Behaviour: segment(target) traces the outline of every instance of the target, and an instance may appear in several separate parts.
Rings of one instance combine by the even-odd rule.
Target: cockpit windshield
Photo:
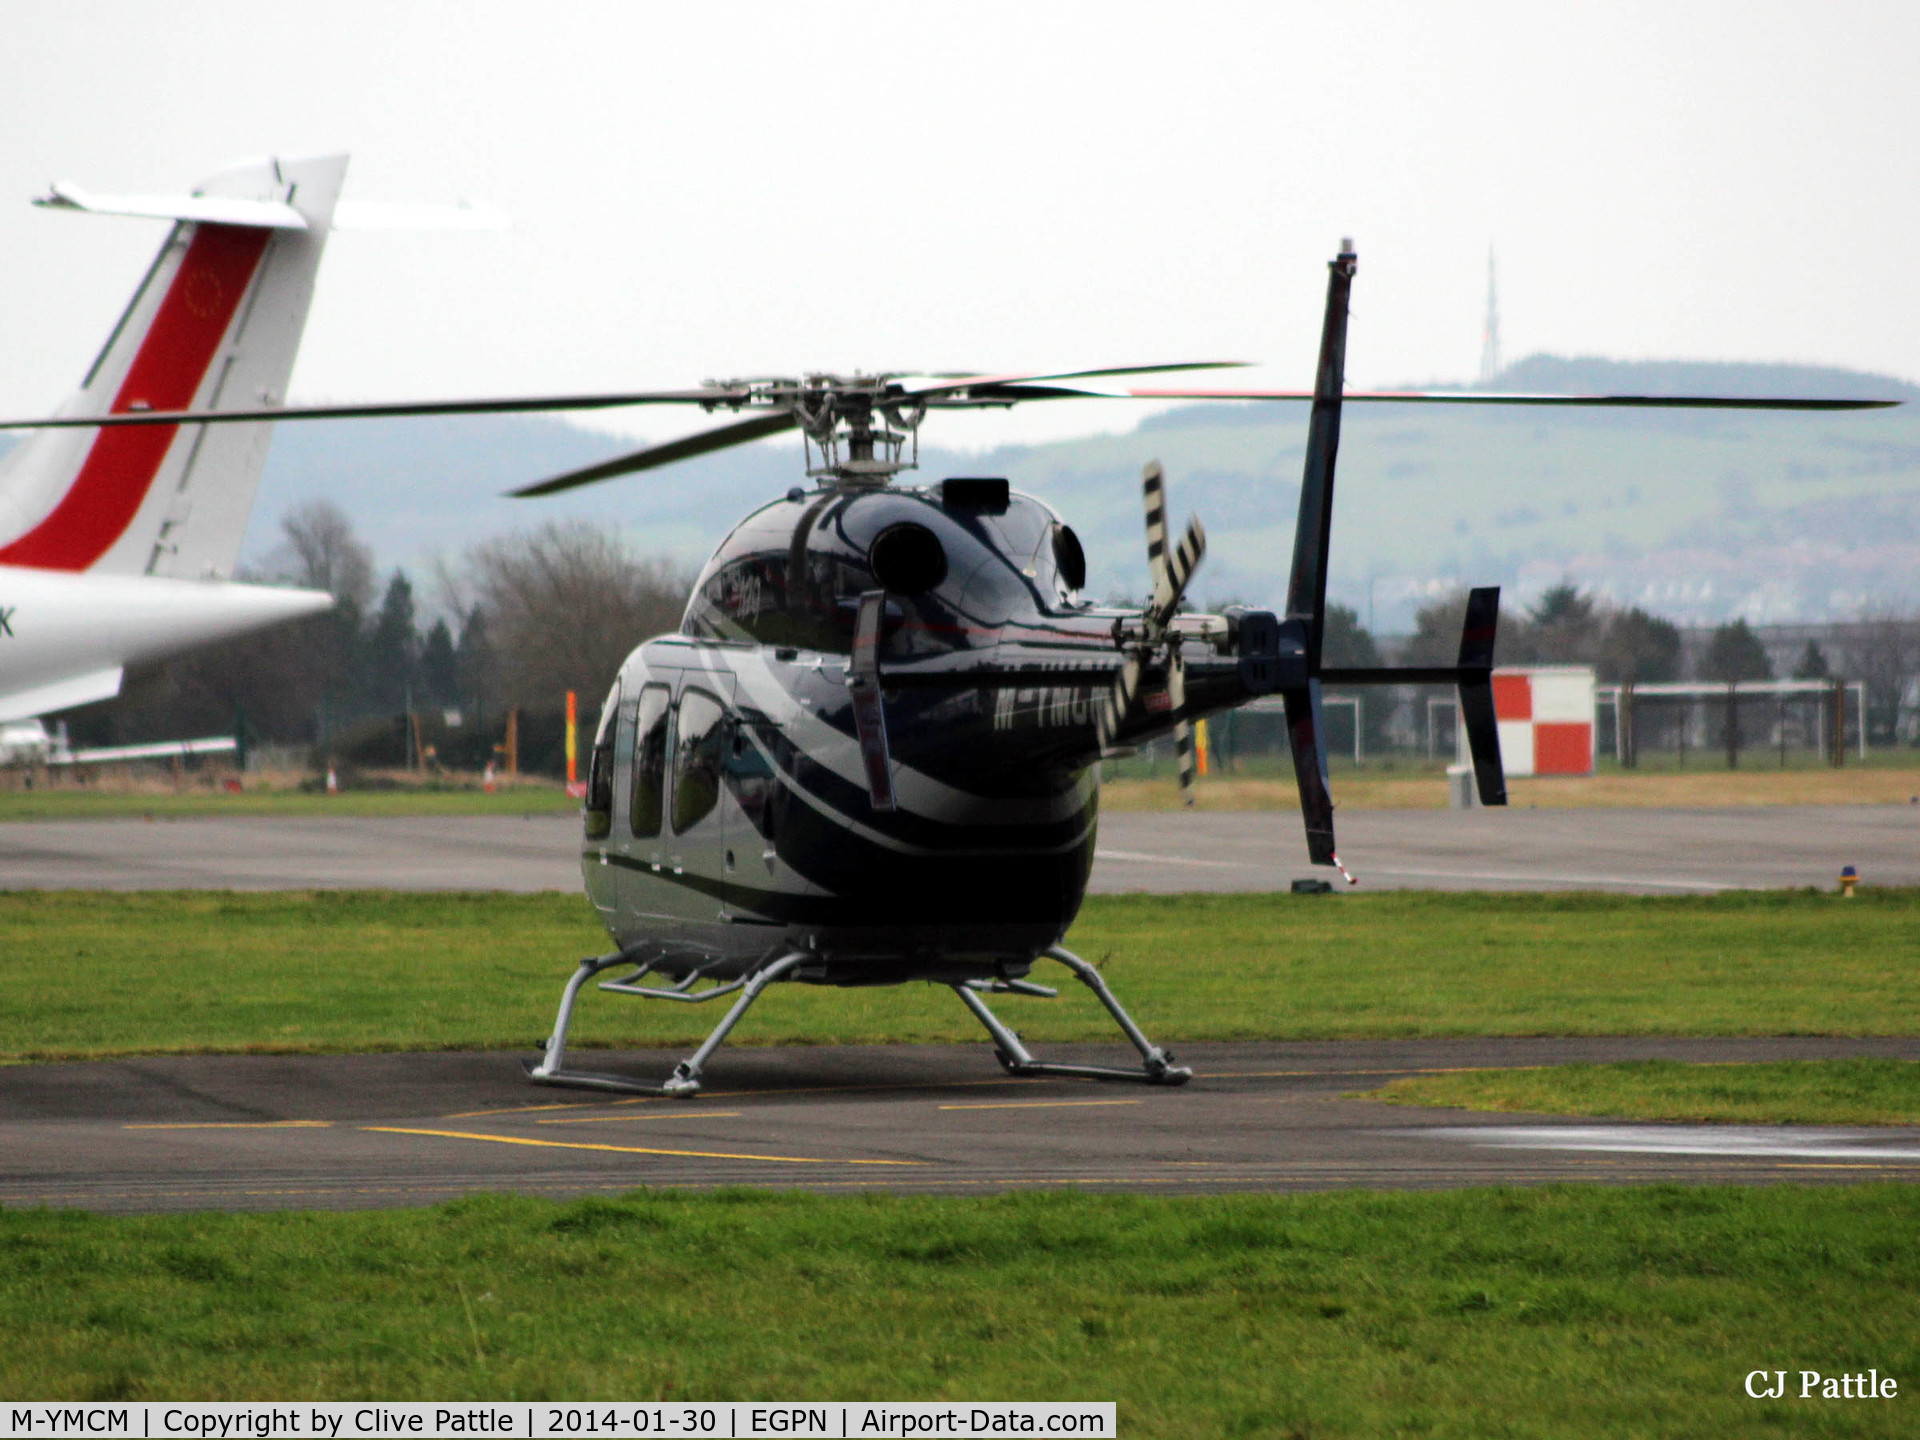
[[[884,490],[851,494],[833,491],[797,493],[752,515],[720,546],[697,582],[682,629],[691,635],[832,653],[848,653],[859,595],[878,588],[887,591],[886,649],[896,659],[990,645],[1009,619],[1056,612],[1070,603],[1075,586],[1063,579],[1055,536],[1063,527],[1047,505],[1017,493],[995,509],[943,505],[939,492]]]

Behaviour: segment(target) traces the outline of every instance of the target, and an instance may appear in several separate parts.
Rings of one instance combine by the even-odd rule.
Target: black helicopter
[[[985,1026],[1007,1071],[1181,1084],[1192,1074],[1144,1036],[1093,967],[1060,944],[1081,905],[1093,863],[1101,760],[1171,732],[1190,786],[1193,721],[1265,695],[1281,695],[1312,863],[1338,868],[1321,712],[1321,685],[1454,684],[1482,803],[1506,803],[1491,687],[1499,588],[1471,591],[1455,666],[1340,670],[1322,664],[1329,540],[1342,403],[1352,401],[1763,409],[1855,409],[1890,401],[1344,391],[1344,351],[1355,254],[1349,240],[1332,261],[1313,391],[1139,388],[1134,376],[1226,366],[1155,366],[1042,375],[872,376],[745,379],[668,392],[198,412],[136,412],[51,424],[171,424],[692,404],[748,417],[515,490],[532,497],[644,470],[798,428],[812,479],[742,520],[700,572],[679,632],[645,641],[627,658],[603,706],[591,754],[584,811],[584,884],[618,948],[583,960],[564,988],[553,1033],[529,1076],[541,1084],[685,1096],[698,1092],[706,1062],[761,991],[779,980],[846,987],[924,981],[948,985]],[[1087,566],[1079,539],[1051,508],[999,478],[954,478],[916,489],[891,483],[917,461],[917,427],[931,411],[1090,396],[1312,402],[1286,610],[1192,614],[1180,608],[1206,543],[1196,520],[1169,546],[1162,471],[1149,463],[1142,480],[1152,600],[1140,610],[1094,606],[1081,597]],[[738,996],[702,1045],[661,1084],[568,1068],[566,1040],[581,987],[613,969],[600,990],[689,1003]],[[1094,992],[1142,1056],[1139,1069],[1041,1062],[987,1006],[986,995],[1058,993],[1028,978],[1038,959],[1056,960]]]

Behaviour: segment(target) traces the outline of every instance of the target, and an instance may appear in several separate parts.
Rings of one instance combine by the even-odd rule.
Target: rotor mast
[[[917,429],[926,412],[926,404],[906,396],[899,385],[886,376],[813,374],[796,381],[782,380],[715,383],[747,390],[755,403],[787,410],[801,431],[807,452],[807,475],[846,489],[883,488],[900,471],[917,468]]]

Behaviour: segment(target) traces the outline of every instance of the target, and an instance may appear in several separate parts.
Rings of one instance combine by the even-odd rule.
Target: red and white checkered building
[[[1595,754],[1595,672],[1582,665],[1494,669],[1491,678],[1503,767],[1508,776],[1590,775],[1593,771]]]

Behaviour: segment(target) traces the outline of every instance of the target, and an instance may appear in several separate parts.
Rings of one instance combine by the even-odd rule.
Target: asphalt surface
[[[708,1092],[687,1102],[533,1088],[513,1056],[498,1054],[157,1058],[93,1064],[0,1067],[0,1202],[122,1210],[357,1208],[427,1204],[482,1190],[566,1197],[650,1186],[734,1185],[959,1193],[1065,1185],[1164,1193],[1548,1182],[1920,1180],[1920,1130],[1615,1125],[1398,1107],[1344,1097],[1399,1075],[1460,1068],[1642,1058],[1723,1061],[1871,1054],[1920,1060],[1920,1040],[1640,1038],[1196,1045],[1182,1051],[1198,1077],[1181,1090],[1003,1076],[986,1046],[722,1049],[710,1066]],[[1672,894],[1751,886],[1831,885],[1842,863],[1858,865],[1867,884],[1920,884],[1920,808],[1889,806],[1657,811],[1354,812],[1341,815],[1342,853],[1367,888],[1599,889]],[[576,819],[540,818],[224,818],[0,824],[0,888],[344,888],[572,890],[578,885]],[[1105,814],[1092,887],[1096,892],[1275,889],[1309,873],[1299,823],[1291,813]],[[678,1053],[586,1053],[575,1062],[636,1076],[665,1077]],[[1130,1051],[1067,1045],[1045,1058],[1126,1064]]]
[[[1920,807],[1896,805],[1653,810],[1352,811],[1339,815],[1342,857],[1364,887],[1376,889],[1591,889],[1674,894],[1746,887],[1833,886],[1843,864],[1855,864],[1868,884],[1920,885]],[[577,819],[551,815],[523,817],[293,818],[260,817],[0,823],[0,889],[339,888],[574,890],[579,886]],[[1103,814],[1092,886],[1094,893],[1283,890],[1296,878],[1333,875],[1308,865],[1299,817],[1290,813],[1151,812]]]
[[[128,1211],[380,1208],[427,1204],[485,1190],[564,1198],[654,1186],[967,1193],[1059,1186],[1152,1193],[1443,1187],[1554,1182],[1817,1182],[1920,1177],[1920,1130],[1600,1124],[1392,1106],[1344,1097],[1401,1075],[1467,1068],[1643,1058],[1721,1061],[1873,1055],[1920,1059],[1920,1040],[1636,1038],[1214,1044],[1183,1049],[1197,1077],[1182,1089],[1003,1076],[984,1045],[721,1050],[710,1069],[708,1091],[691,1101],[628,1097],[530,1087],[513,1056],[497,1054],[170,1058],[0,1068],[0,1203]],[[588,1052],[579,1061],[619,1073],[663,1078],[677,1054]],[[1045,1058],[1121,1063],[1120,1047],[1062,1046]]]

